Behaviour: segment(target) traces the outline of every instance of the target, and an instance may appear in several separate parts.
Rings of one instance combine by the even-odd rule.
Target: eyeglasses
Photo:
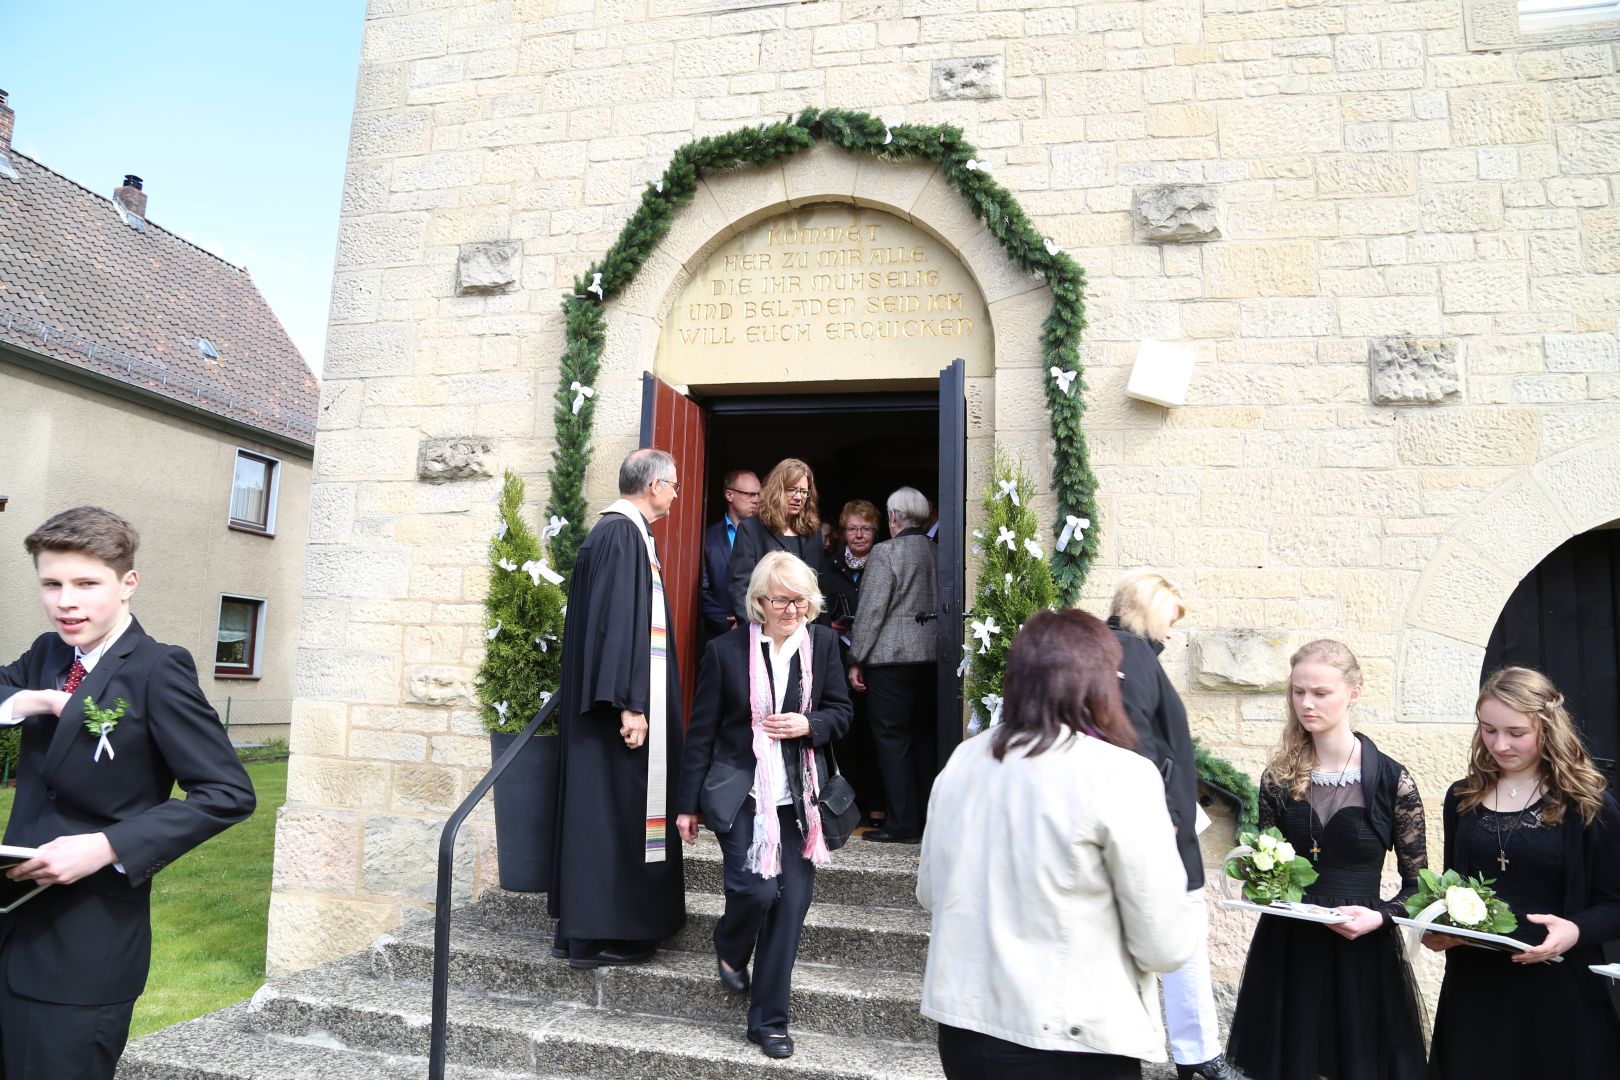
[[[866,535],[875,533],[875,528],[871,526],[859,525],[851,525],[843,527],[846,535]]]
[[[810,602],[808,598],[800,597],[786,597],[770,596],[765,598],[773,609],[780,612],[786,611],[790,608],[799,608],[808,609]]]
[[[725,490],[734,494],[747,498],[758,498],[761,492],[757,489],[751,491],[733,488],[726,488]]]
[[[681,484],[677,481],[661,478],[653,482],[656,483],[663,483],[669,486],[674,493],[678,496],[680,494]]]
[[[809,489],[804,487],[787,488],[785,494],[790,497],[808,498],[809,493]]]

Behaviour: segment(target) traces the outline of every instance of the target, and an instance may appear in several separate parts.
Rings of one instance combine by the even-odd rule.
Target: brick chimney
[[[8,96],[6,91],[0,89],[0,154],[9,152],[14,128],[15,114],[7,103]]]
[[[125,174],[123,185],[114,190],[113,197],[129,214],[144,220],[147,201],[147,197],[142,189],[144,184],[140,177],[132,174]]]

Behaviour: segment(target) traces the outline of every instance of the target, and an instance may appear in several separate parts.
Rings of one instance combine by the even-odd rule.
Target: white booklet
[[[1612,979],[1620,980],[1620,963],[1613,963],[1602,965],[1591,965],[1589,970]]]
[[[1239,899],[1224,899],[1221,905],[1225,907],[1331,925],[1349,922],[1352,917],[1332,908],[1299,902],[1276,901],[1268,905],[1261,905]]]
[[[50,886],[32,881],[15,881],[3,875],[11,867],[35,857],[39,854],[38,849],[0,844],[0,914],[8,913]]]
[[[1404,917],[1395,917],[1393,922],[1424,933],[1444,934],[1459,938],[1467,945],[1504,952],[1515,953],[1531,948],[1529,944],[1510,937],[1446,925],[1440,925]],[[1562,956],[1548,957],[1549,962],[1562,962]]]

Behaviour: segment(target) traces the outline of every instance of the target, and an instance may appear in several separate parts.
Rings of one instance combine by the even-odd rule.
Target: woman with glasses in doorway
[[[739,523],[730,563],[730,591],[733,611],[739,615],[747,610],[748,584],[755,567],[764,555],[772,551],[784,551],[801,559],[818,578],[823,568],[823,554],[817,505],[818,499],[812,469],[803,460],[788,458],[781,461],[771,470],[761,488],[757,514]]]

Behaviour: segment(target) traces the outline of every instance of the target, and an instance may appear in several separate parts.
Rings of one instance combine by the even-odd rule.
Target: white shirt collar
[[[126,614],[123,621],[110,632],[96,648],[87,653],[75,647],[75,658],[85,669],[87,673],[93,670],[99,661],[107,651],[129,627],[133,621],[132,615]]]
[[[801,645],[808,633],[808,623],[802,625],[786,638],[779,650],[769,635],[765,636],[772,670],[775,707],[778,712],[782,709],[787,687],[787,679],[793,658],[797,655]],[[801,703],[801,711],[809,709],[808,703]]]

